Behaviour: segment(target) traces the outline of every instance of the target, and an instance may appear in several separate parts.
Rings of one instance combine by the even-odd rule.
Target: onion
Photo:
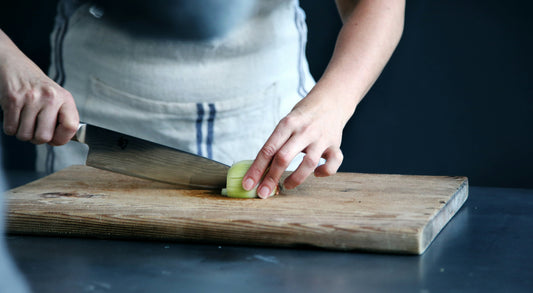
[[[228,171],[227,178],[227,184],[225,189],[222,189],[222,195],[234,198],[253,198],[258,197],[257,192],[258,184],[252,189],[248,191],[242,187],[242,181],[244,176],[252,164],[254,160],[245,160],[234,163]],[[276,195],[278,189],[277,187],[271,192],[270,196]]]

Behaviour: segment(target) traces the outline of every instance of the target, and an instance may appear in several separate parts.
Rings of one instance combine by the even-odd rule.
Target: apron
[[[79,112],[81,121],[155,142],[202,156],[230,165],[237,161],[254,158],[279,122],[314,85],[305,56],[306,34],[305,15],[295,0],[261,1],[257,0],[240,22],[222,35],[207,39],[190,40],[139,35],[116,26],[106,19],[105,10],[88,1],[73,8],[67,0],[59,3],[55,29],[52,34],[52,60],[49,75],[73,95]],[[50,173],[72,165],[85,163],[88,147],[75,141],[58,147],[37,145],[37,171]],[[288,169],[294,169],[301,159],[300,155]]]

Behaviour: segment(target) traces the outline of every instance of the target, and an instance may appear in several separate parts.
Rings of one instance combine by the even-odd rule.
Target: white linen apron
[[[163,39],[139,36],[109,24],[104,11],[90,3],[85,3],[73,10],[69,18],[68,8],[60,2],[54,31],[52,35],[52,62],[49,74],[75,97],[81,121],[156,142],[206,157],[229,165],[240,160],[254,158],[277,124],[314,85],[305,57],[306,30],[305,17],[296,0],[261,1],[257,0],[245,18],[225,35],[206,40]],[[74,141],[59,147],[37,146],[37,171],[50,173],[74,164],[84,164],[87,153],[87,147]],[[291,170],[298,164],[297,160],[291,166]]]

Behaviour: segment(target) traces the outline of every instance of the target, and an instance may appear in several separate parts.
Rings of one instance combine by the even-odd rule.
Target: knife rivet
[[[117,145],[123,150],[127,147],[128,143],[128,139],[122,136],[118,139]]]

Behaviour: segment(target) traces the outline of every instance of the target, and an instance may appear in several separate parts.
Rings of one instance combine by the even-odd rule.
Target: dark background
[[[407,4],[405,29],[401,43],[376,84],[361,103],[345,129],[342,149],[346,157],[340,171],[359,172],[468,176],[472,185],[533,188],[533,86],[530,73],[533,66],[533,21],[530,15],[533,5],[530,0],[488,1],[441,0],[437,1],[409,0]],[[30,58],[46,71],[49,63],[49,34],[52,27],[56,1],[18,0],[0,6],[0,26]],[[308,57],[313,75],[319,79],[333,50],[336,35],[341,25],[333,0],[301,0],[302,7],[307,11],[309,28]],[[32,169],[34,153],[32,145],[3,136],[4,166],[8,170]]]

